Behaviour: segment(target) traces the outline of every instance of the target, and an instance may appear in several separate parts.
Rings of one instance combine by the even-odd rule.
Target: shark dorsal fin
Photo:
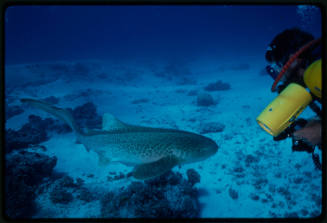
[[[106,131],[112,131],[121,129],[125,129],[128,128],[128,125],[122,122],[116,118],[116,117],[109,113],[105,113],[103,116],[102,125],[102,129]]]

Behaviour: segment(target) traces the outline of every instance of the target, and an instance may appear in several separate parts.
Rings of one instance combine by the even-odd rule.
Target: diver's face
[[[267,67],[266,65],[266,72],[274,79],[276,79],[279,74],[281,70],[281,66],[277,65],[279,64],[274,63],[270,63]]]
[[[303,70],[300,66],[300,65],[303,61],[303,59],[296,59],[290,66],[287,70],[283,76],[284,77],[280,80],[284,82],[290,78],[291,78],[291,74],[297,76],[294,78],[298,79],[302,79],[304,71]]]

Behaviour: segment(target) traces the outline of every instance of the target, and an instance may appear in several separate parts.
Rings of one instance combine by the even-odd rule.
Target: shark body
[[[108,113],[104,114],[102,130],[95,130],[84,132],[78,128],[70,112],[67,110],[56,107],[44,102],[32,99],[21,99],[22,102],[45,111],[66,122],[72,128],[76,135],[78,141],[83,144],[88,151],[93,150],[98,154],[100,163],[107,164],[113,161],[117,161],[127,165],[135,166],[133,172],[134,178],[145,180],[162,174],[174,167],[181,164],[195,162],[203,160],[211,156],[217,152],[218,148],[217,144],[209,138],[190,132],[172,129],[156,128],[132,125],[124,123]]]

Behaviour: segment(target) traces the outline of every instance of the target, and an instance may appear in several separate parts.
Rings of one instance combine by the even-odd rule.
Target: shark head
[[[187,139],[183,138],[183,145],[184,149],[182,150],[186,151],[185,155],[183,159],[185,163],[194,162],[204,160],[213,155],[217,152],[218,148],[218,145],[211,139],[204,136],[194,134],[191,137],[187,137]]]
[[[218,145],[211,139],[206,137],[205,136],[203,141],[196,146],[197,156],[198,157],[202,160],[206,159],[211,156],[215,154],[218,150]]]

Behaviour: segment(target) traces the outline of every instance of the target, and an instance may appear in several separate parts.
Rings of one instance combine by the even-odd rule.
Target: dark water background
[[[231,6],[218,5],[182,6],[146,6],[140,5],[128,6],[40,6],[12,6],[6,9],[5,20],[6,64],[10,64],[47,61],[52,60],[126,58],[133,56],[144,57],[164,57],[171,54],[178,55],[189,55],[210,54],[234,61],[236,57],[249,56],[262,56],[268,44],[274,36],[282,30],[293,27],[297,25],[316,36],[321,36],[321,27],[319,9],[309,19],[304,17],[306,12],[299,14],[298,9],[295,5],[270,6],[266,5],[257,6],[253,5]],[[310,21],[309,25],[303,24]]]

